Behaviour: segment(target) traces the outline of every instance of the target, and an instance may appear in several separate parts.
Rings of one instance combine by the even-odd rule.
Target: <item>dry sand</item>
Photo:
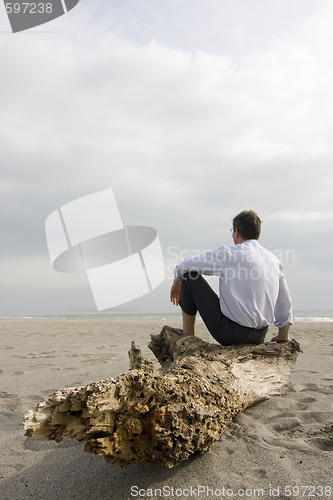
[[[58,445],[52,442],[37,442],[24,438],[22,423],[24,413],[55,390],[121,374],[128,369],[127,351],[133,338],[148,356],[153,358],[147,347],[151,333],[158,333],[166,321],[143,319],[2,319],[0,335],[1,352],[0,381],[0,442],[1,450],[0,473],[0,500],[24,499],[45,500],[71,499],[92,500],[124,500],[136,498],[171,498],[175,499],[196,498],[333,498],[332,466],[333,462],[333,374],[332,365],[333,343],[333,323],[294,323],[291,336],[299,341],[303,351],[292,371],[291,385],[282,394],[248,409],[236,417],[223,436],[206,454],[195,456],[171,470],[152,464],[139,464],[118,471],[101,457],[84,453],[82,443],[68,441]],[[198,323],[197,335],[205,340],[212,341],[202,323]],[[180,327],[180,322],[173,321],[171,326]],[[267,340],[276,332],[271,328]]]

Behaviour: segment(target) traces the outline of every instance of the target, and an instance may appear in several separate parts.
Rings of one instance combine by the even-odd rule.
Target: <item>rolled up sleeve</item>
[[[288,286],[283,272],[282,271],[279,280],[279,290],[277,299],[274,310],[274,314],[275,318],[274,325],[280,328],[293,323],[292,306],[291,298]]]
[[[181,278],[186,272],[195,271],[200,274],[213,276],[214,275],[220,275],[223,271],[224,255],[220,248],[219,250],[213,251],[208,251],[198,256],[192,258],[188,258],[174,268],[174,276],[177,278]]]

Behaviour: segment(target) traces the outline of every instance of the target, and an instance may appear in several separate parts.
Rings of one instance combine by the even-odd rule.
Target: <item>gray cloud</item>
[[[328,61],[332,44],[331,24],[333,9],[330,3],[296,2],[291,10],[286,2],[253,2],[249,13],[247,1],[222,3],[213,1],[203,3],[185,2],[181,10],[178,2],[145,2],[101,3],[98,9],[83,2],[53,25],[59,30],[52,34],[2,36],[0,124],[2,223],[4,236],[1,247],[4,287],[1,314],[26,314],[30,311],[61,311],[65,308],[93,308],[84,277],[58,274],[50,268],[44,234],[44,221],[51,212],[63,204],[100,189],[113,186],[125,224],[146,225],[158,229],[167,259],[169,245],[182,249],[209,249],[230,241],[231,218],[243,208],[255,208],[264,220],[262,242],[273,249],[295,249],[296,261],[286,264],[296,307],[329,308],[328,298],[332,295],[330,256],[332,237],[325,229],[333,223],[332,192],[333,187],[331,135],[332,123],[332,68]],[[141,298],[132,307],[168,310],[167,282],[146,300]]]

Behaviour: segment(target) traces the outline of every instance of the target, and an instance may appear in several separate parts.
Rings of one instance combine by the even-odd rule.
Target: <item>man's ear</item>
[[[238,243],[242,243],[244,241],[240,234],[239,230],[236,227],[235,232],[235,241]]]

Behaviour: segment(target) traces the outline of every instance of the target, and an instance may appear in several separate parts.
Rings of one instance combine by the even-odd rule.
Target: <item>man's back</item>
[[[279,294],[280,284],[284,279],[282,266],[277,257],[259,244],[257,240],[247,240],[240,244],[234,245],[228,245],[217,250],[217,260],[222,260],[219,274],[220,278],[219,284],[221,311],[230,319],[242,325],[257,328],[262,328],[273,322],[276,318],[274,313]],[[290,319],[286,312],[286,322]],[[284,320],[284,318],[278,318],[279,322]]]

